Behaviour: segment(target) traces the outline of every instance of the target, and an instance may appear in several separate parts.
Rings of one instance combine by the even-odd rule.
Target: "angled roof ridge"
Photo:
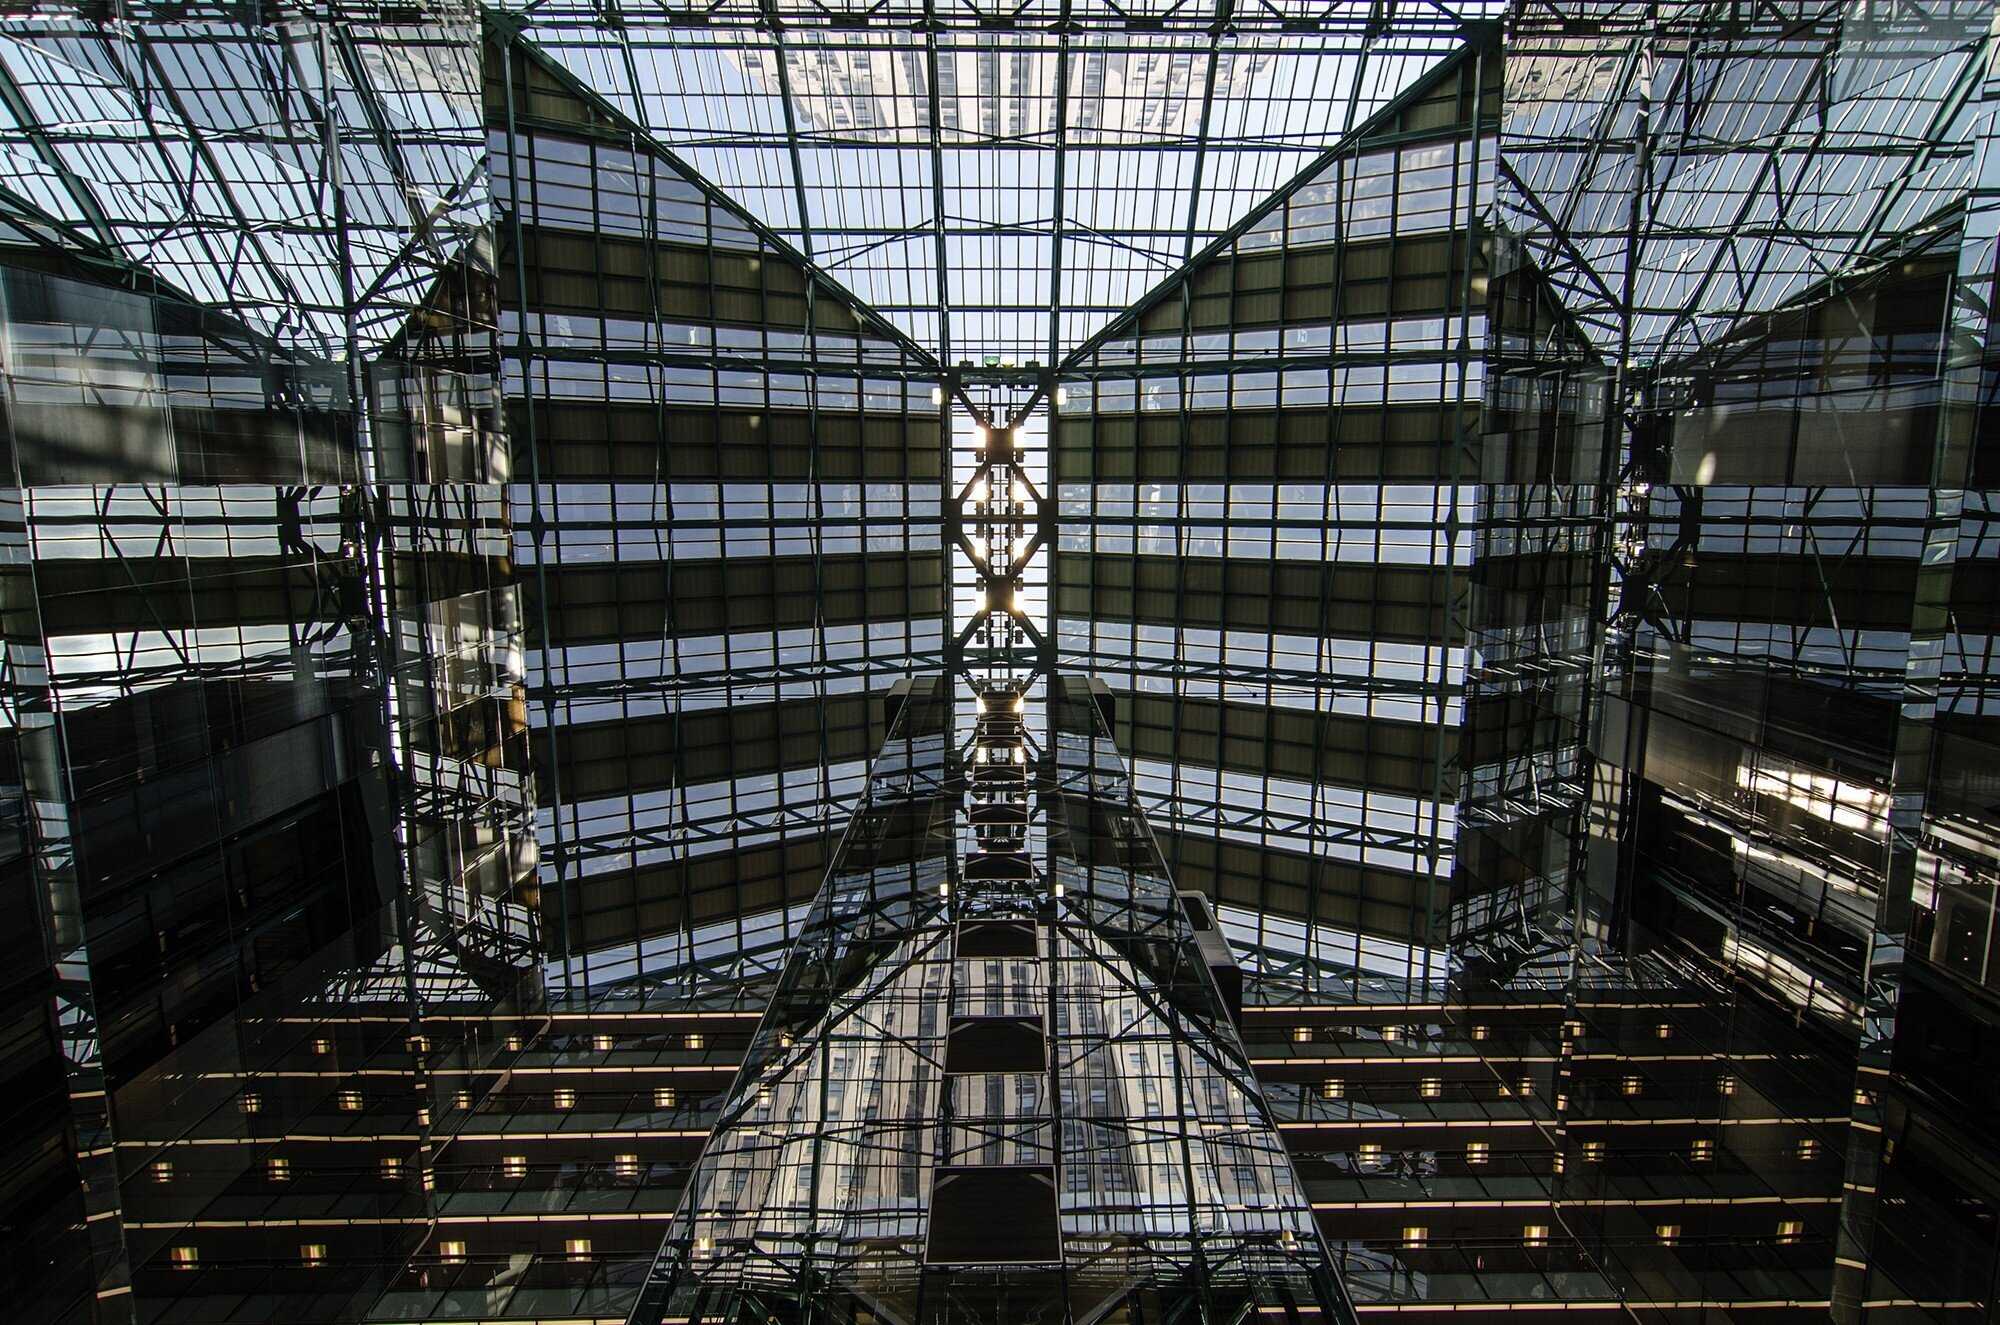
[[[1067,371],[1119,334],[1128,331],[1202,265],[1218,257],[1337,160],[1355,151],[1359,144],[1407,106],[1433,90],[1473,55],[1498,52],[1497,24],[1466,23],[1466,41],[1410,83],[1366,119],[1344,132],[1340,139],[1248,211],[1242,218],[1173,268],[1124,311],[1064,355],[1054,366],[1057,372]],[[1477,93],[1475,89],[1474,119],[1478,118]]]
[[[1217,232],[1238,233],[1245,210],[1255,216],[1320,161],[1353,141],[1353,123],[1378,124],[1381,106],[1407,104],[1407,91],[1470,46],[1484,50],[1498,24],[1449,14],[1429,0],[1414,25],[1344,13],[1292,19],[1287,33],[1240,41],[1229,0],[1197,0],[1211,24],[1168,41],[1135,17],[1111,43],[1064,27],[1017,40],[951,21],[858,34],[848,26],[762,26],[727,38],[653,14],[570,14],[549,21],[535,2],[520,12],[501,12],[512,0],[483,0],[492,23],[519,38],[525,60],[561,67],[561,86],[583,95],[720,199],[860,309],[895,327],[943,372],[969,363],[1057,365],[1146,294],[1213,249]],[[773,15],[786,0],[731,0]],[[998,81],[978,72],[998,56],[1009,72]]]
[[[617,126],[699,189],[710,204],[720,209],[848,305],[864,328],[889,340],[923,367],[942,375],[946,370],[936,355],[893,324],[889,318],[736,201],[648,129],[580,79],[540,45],[515,13],[496,8],[489,0],[477,0],[487,33],[507,49],[516,50],[590,109]]]

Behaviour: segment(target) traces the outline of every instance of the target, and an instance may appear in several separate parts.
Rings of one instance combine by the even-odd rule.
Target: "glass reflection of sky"
[[[101,26],[87,18],[23,13],[0,23],[0,171],[9,200],[152,272],[196,299],[229,311],[283,343],[340,358],[350,331],[346,309],[355,306],[354,337],[365,351],[387,342],[488,210],[477,29],[469,23],[341,25],[337,31],[309,22],[257,28],[230,20],[148,20]],[[347,224],[336,227],[333,181],[337,179]]]
[[[1887,237],[1921,229],[1972,180],[1979,122],[1974,75],[1991,55],[1990,4],[1960,3],[1880,20],[1799,24],[1784,36],[1768,30],[1701,45],[1693,57],[1647,51],[1651,19],[1622,22],[1584,39],[1529,25],[1509,40],[1503,149],[1512,179],[1500,198],[1501,223],[1522,236],[1585,333],[1603,347],[1617,344],[1622,325],[1613,296],[1631,279],[1633,357],[1669,361],[1713,344],[1752,315],[1768,312],[1865,262]],[[1594,146],[1625,137],[1648,94],[1658,141],[1700,145],[1654,155],[1638,243],[1630,242],[1630,200],[1641,186],[1634,154]],[[1844,15],[1840,6],[1805,5],[1798,14]],[[1544,218],[1560,218],[1564,233],[1557,237]]]
[[[546,16],[540,8],[527,15],[527,34],[583,83],[646,128],[746,210],[797,246],[921,345],[953,360],[1044,360],[1075,347],[1271,195],[1458,46],[1449,27],[1416,25],[1364,43],[1348,32],[1239,33],[1217,43],[1205,32],[1049,34],[946,29],[932,44],[921,31],[790,29],[777,41],[766,32],[647,25],[629,15],[621,30]]]

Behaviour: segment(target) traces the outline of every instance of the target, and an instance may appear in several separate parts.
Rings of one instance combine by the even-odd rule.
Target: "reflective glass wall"
[[[1525,11],[1510,29],[1498,204],[1510,256],[1490,399],[1518,402],[1516,437],[1532,448],[1565,438],[1564,400],[1595,434],[1589,461],[1517,511],[1580,560],[1565,649],[1540,642],[1541,675],[1507,678],[1578,762],[1549,772],[1554,788],[1465,880],[1470,893],[1533,889],[1565,927],[1578,968],[1642,962],[1657,1011],[1610,1016],[1578,994],[1559,1062],[1564,1217],[1634,1303],[1761,1293],[1824,1305],[1838,1318],[1984,1319],[1994,1297],[1994,1153],[1965,1072],[1991,1073],[1996,1007],[1987,988],[1993,804],[1973,790],[1989,760],[1982,636],[1993,554],[1978,463],[1993,262],[1983,176],[1991,129],[1991,13],[1974,5],[1896,12],[1799,3],[1759,16],[1687,6],[1652,14],[1606,6],[1589,27]],[[1730,1217],[1701,1221],[1616,1199],[1635,1189],[1704,1193]],[[1502,488],[1488,496],[1488,538],[1502,537]],[[1489,661],[1493,713],[1513,710]]]
[[[22,956],[13,993],[21,1090],[4,1202],[29,1233],[14,1264],[32,1319],[120,1320],[248,1302],[265,1318],[347,1318],[427,1234],[431,1168],[466,1112],[462,1075],[497,1047],[492,1027],[540,1000],[525,718],[504,482],[477,30],[465,14],[407,11],[336,23],[302,13],[220,17],[159,13],[112,27],[74,11],[9,20],[0,38],[10,184],[0,202],[0,366],[12,528],[8,669]],[[298,1232],[276,1240],[256,1230],[275,1220]],[[455,1027],[450,1012],[496,1019]]]
[[[703,942],[741,952],[783,940],[788,914],[817,891],[836,832],[859,799],[880,730],[875,697],[897,678],[943,665],[944,623],[941,511],[944,440],[933,372],[876,316],[863,311],[533,41],[495,39],[486,47],[486,110],[501,242],[502,331],[512,446],[513,549],[525,602],[543,912],[557,980],[582,989],[680,964]]]
[[[1417,978],[1446,933],[1465,657],[1462,641],[1477,498],[1481,382],[1487,337],[1485,236],[1501,78],[1498,51],[1471,45],[1439,63],[1196,262],[1091,342],[1060,373],[1051,439],[1059,522],[1053,620],[1059,661],[1099,673],[1121,691],[1119,736],[1138,790],[1180,880],[1248,913],[1252,939],[1301,947],[1313,957]]]

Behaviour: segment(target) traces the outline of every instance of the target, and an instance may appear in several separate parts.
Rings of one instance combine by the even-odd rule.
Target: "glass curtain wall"
[[[835,834],[857,803],[880,732],[876,698],[896,678],[943,665],[942,437],[933,367],[685,168],[666,149],[534,45],[496,33],[486,49],[486,105],[501,231],[502,332],[513,451],[511,502],[527,632],[530,721],[535,730],[541,899],[554,977],[574,989],[680,965],[691,956],[767,952],[819,886]]]
[[[2,1198],[33,1233],[16,1266],[47,1256],[62,1271],[21,1289],[37,1319],[153,1319],[169,1300],[255,1301],[266,1318],[335,1319],[351,1313],[424,1236],[430,1209],[425,1173],[466,1111],[457,1083],[493,1044],[448,1014],[513,1015],[540,998],[524,716],[507,521],[476,27],[459,11],[335,23],[301,11],[215,18],[149,11],[120,24],[60,9],[0,25],[0,146],[11,166],[0,200],[0,353],[14,547],[8,582],[9,736],[21,770],[15,862],[29,955],[13,988],[23,1042],[19,1164]],[[315,1231],[286,1242],[256,1231],[272,1218]]]
[[[1182,882],[1255,916],[1246,940],[1329,962],[1422,980],[1447,933],[1465,661],[1463,634],[1472,557],[1487,319],[1485,228],[1501,82],[1498,51],[1468,46],[1416,82],[1279,198],[1081,351],[1061,372],[1052,429],[1060,537],[1055,560],[1054,630],[1061,663],[1096,670],[1120,690],[1120,735],[1140,795]]]
[[[1517,456],[1575,437],[1580,463],[1518,513],[1582,560],[1543,679],[1510,681],[1527,705],[1506,698],[1498,649],[1481,658],[1499,734],[1548,717],[1553,749],[1587,751],[1582,773],[1494,842],[1472,884],[1501,896],[1535,881],[1586,963],[1644,961],[1664,1018],[1651,1035],[1641,1017],[1606,1018],[1573,987],[1562,1059],[1565,1216],[1629,1297],[1764,1291],[1825,1303],[1837,1318],[1983,1318],[1994,1289],[1992,1147],[1965,1129],[1978,1110],[1948,1060],[1990,1062],[1996,1020],[1985,981],[1992,879],[1990,804],[1972,791],[1987,743],[1981,637],[1991,547],[1977,464],[1993,263],[1984,175],[1991,125],[1991,12],[1957,4],[1920,12],[1803,3],[1758,15],[1693,6],[1605,14],[1590,31],[1530,13],[1510,33],[1499,214],[1512,242],[1492,400],[1512,404]],[[1608,1199],[1634,1187],[1759,1194],[1769,1217],[1686,1225]],[[1497,592],[1487,599],[1492,636],[1522,620]],[[1489,498],[1489,539],[1502,535],[1498,487]]]

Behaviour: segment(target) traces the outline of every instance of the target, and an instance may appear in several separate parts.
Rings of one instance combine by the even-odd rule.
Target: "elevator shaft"
[[[1077,677],[1053,677],[1045,700],[998,687],[979,691],[966,740],[955,737],[953,691],[942,677],[906,683],[861,808],[843,840],[630,1319],[637,1325],[695,1321],[938,1323],[1241,1322],[1256,1316],[1353,1320],[1299,1185],[1189,916],[1174,890],[1107,731],[1104,691]]]

